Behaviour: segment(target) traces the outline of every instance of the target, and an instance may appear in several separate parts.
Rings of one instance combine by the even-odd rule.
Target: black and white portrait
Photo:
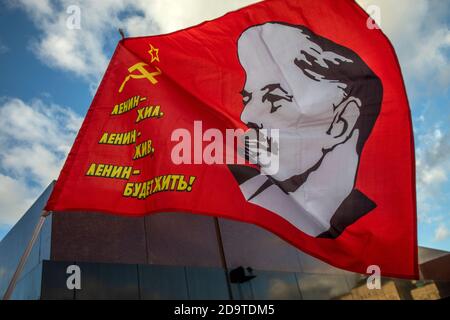
[[[381,81],[360,57],[352,50],[314,33],[306,27],[273,22],[247,28],[238,39],[238,57],[246,77],[242,92],[243,102],[241,120],[250,130],[279,129],[278,150],[279,168],[276,173],[268,175],[252,167],[239,165],[229,165],[230,170],[238,183],[246,201],[275,213],[305,233],[314,237],[337,238],[345,228],[376,207],[375,203],[355,187],[360,157],[380,112],[383,90]]]

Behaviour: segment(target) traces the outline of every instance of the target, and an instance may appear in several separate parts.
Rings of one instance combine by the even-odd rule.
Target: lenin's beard
[[[284,193],[292,193],[305,184],[310,174],[319,169],[324,159],[329,152],[333,151],[336,147],[345,143],[354,135],[354,129],[348,137],[348,138],[330,148],[318,150],[312,157],[302,156],[302,150],[309,150],[305,147],[296,148],[296,146],[305,145],[301,142],[306,140],[301,138],[298,133],[295,133],[291,130],[279,130],[279,140],[277,141],[270,137],[266,136],[261,128],[257,128],[253,125],[250,125],[252,130],[255,130],[258,141],[251,140],[247,140],[245,151],[245,158],[260,164],[257,158],[272,155],[277,153],[280,158],[280,172],[286,169],[283,164],[287,163],[292,166],[287,171],[281,174],[267,175],[268,181],[256,192],[255,196],[263,191],[273,184],[277,185]],[[295,150],[297,150],[300,158],[296,162],[295,155]],[[298,163],[308,163],[309,165],[303,167]],[[260,165],[262,173],[264,171],[264,167]],[[283,150],[289,151],[284,153]],[[293,142],[297,139],[297,143]]]

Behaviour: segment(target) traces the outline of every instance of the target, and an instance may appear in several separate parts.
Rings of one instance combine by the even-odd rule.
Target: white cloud
[[[9,51],[9,47],[7,47],[0,39],[0,54],[3,54]]]
[[[420,176],[419,177],[424,184],[429,185],[433,183],[439,183],[447,181],[447,174],[445,170],[441,167],[432,167],[427,170],[424,170],[420,172]]]
[[[117,28],[123,28],[128,36],[137,36],[171,32],[218,17],[230,11],[259,1],[255,0],[223,1],[197,0],[176,1],[172,0],[106,0],[102,1],[64,0],[55,1],[21,0],[17,2],[10,0],[10,5],[24,9],[33,20],[42,33],[33,43],[32,49],[43,62],[53,67],[71,72],[88,79],[89,82],[96,84],[105,70],[108,58],[105,52],[113,46],[119,38]],[[446,52],[450,47],[450,31],[441,14],[450,8],[450,4],[440,1],[432,1],[420,0],[413,3],[409,0],[398,0],[394,2],[389,0],[357,0],[364,9],[373,4],[381,8],[381,27],[391,40],[398,53],[401,64],[407,78],[419,84],[439,83],[444,86],[450,85],[450,69],[445,67],[449,64],[449,58]],[[69,15],[65,10],[71,5],[78,5],[81,11],[81,30],[71,30],[65,26]]]
[[[450,132],[444,133],[439,125],[436,125],[429,130],[418,136],[416,155],[417,188],[419,219],[424,222],[431,223],[436,222],[436,212],[441,210],[438,205],[440,201],[436,201],[446,189],[442,187],[448,180],[448,175],[450,171]]]
[[[253,0],[228,1],[218,2],[207,0],[185,0],[181,1],[165,0],[134,0],[124,1],[120,0],[84,1],[63,0],[57,1],[21,0],[17,2],[10,1],[10,6],[23,8],[33,20],[36,26],[41,32],[40,36],[34,40],[31,48],[41,60],[49,66],[74,73],[86,79],[95,87],[106,68],[108,58],[105,52],[107,48],[111,48],[119,39],[118,28],[123,28],[128,36],[148,35],[168,32],[187,27],[201,22],[207,19],[213,19],[229,11],[257,1]],[[81,29],[71,30],[65,26],[69,15],[65,10],[72,5],[78,5],[81,11]]]
[[[434,239],[437,241],[443,241],[450,237],[450,231],[444,224],[440,224],[436,229],[435,231],[435,235]]]
[[[67,108],[52,104],[46,104],[38,100],[27,103],[19,99],[9,98],[0,98],[0,206],[3,210],[0,214],[0,225],[12,224],[19,218],[42,191],[52,180],[57,178],[64,160],[73,142],[75,135],[81,124],[82,119],[72,111]]]
[[[450,65],[450,59],[446,51],[450,49],[450,29],[443,16],[450,11],[450,3],[446,1],[436,1],[420,0],[416,1],[404,0],[356,0],[366,11],[369,5],[375,5],[380,8],[381,20],[381,28],[391,40],[397,52],[401,66],[407,80],[416,85],[436,86],[438,83],[445,90],[450,83],[450,69],[446,66]]]
[[[3,225],[11,225],[18,221],[21,216],[30,206],[42,190],[38,190],[35,188],[28,187],[25,181],[7,176],[0,173],[0,205],[1,209],[0,218],[0,227]]]
[[[259,0],[220,1],[220,2],[208,0],[185,0],[181,1],[165,0],[152,0],[150,6],[148,1],[144,0],[139,1],[139,7],[143,8],[147,8],[146,14],[156,22],[162,32],[165,33],[174,31],[200,23],[206,20],[210,20],[218,17],[228,12],[245,6],[254,3],[259,2]]]
[[[417,178],[419,186],[425,188],[429,188],[434,185],[436,186],[441,183],[447,181],[448,177],[448,172],[450,168],[450,133],[443,133],[441,128],[437,125],[429,131],[426,132],[418,137],[420,147],[417,148],[416,153],[417,160],[416,162],[418,174]]]

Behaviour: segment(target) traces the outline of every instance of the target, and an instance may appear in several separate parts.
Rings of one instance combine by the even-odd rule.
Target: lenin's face
[[[335,117],[334,107],[346,99],[343,88],[344,84],[324,79],[320,75],[312,74],[316,79],[309,77],[293,62],[297,59],[302,59],[304,53],[318,57],[319,64],[320,56],[330,59],[346,59],[331,52],[323,52],[320,47],[313,43],[298,29],[283,25],[275,24],[266,24],[251,28],[244,32],[238,41],[238,52],[240,62],[246,73],[246,79],[244,88],[242,92],[244,107],[241,116],[241,120],[250,127],[269,129],[279,129],[279,172],[273,176],[278,180],[284,180],[304,172],[312,167],[321,159],[324,150],[331,148],[338,142],[330,132],[330,127]],[[353,115],[356,119],[359,114]]]

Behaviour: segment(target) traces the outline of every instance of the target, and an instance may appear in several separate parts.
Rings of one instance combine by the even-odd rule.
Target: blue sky
[[[226,12],[257,1],[247,0],[227,1],[223,3],[207,0],[154,0],[150,2],[137,0],[123,1],[114,0],[102,1],[0,0],[0,103],[0,220],[0,240],[49,183],[56,178],[83,118],[87,111],[96,88],[119,37],[117,28],[122,27],[129,36],[146,35],[169,32],[220,16]],[[419,245],[450,251],[450,29],[450,2],[436,0],[400,1],[378,0],[358,0],[367,11],[379,10],[381,27],[391,40],[398,54],[404,75],[413,116],[416,145],[419,230]],[[80,8],[80,29],[70,30],[65,24],[69,15],[66,10],[73,3]]]

